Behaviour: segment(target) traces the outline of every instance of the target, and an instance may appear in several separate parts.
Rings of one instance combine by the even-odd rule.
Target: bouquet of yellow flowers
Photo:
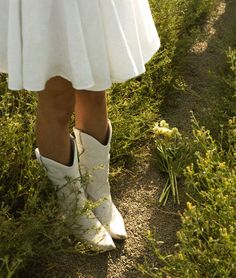
[[[175,203],[180,204],[178,189],[178,178],[182,175],[183,171],[191,161],[192,153],[193,153],[190,141],[187,137],[183,137],[177,128],[170,128],[168,123],[163,120],[159,123],[156,123],[153,129],[154,134],[155,138],[156,160],[158,167],[161,172],[167,173],[168,177],[164,188],[160,197],[159,202],[165,205],[169,197],[171,192]]]

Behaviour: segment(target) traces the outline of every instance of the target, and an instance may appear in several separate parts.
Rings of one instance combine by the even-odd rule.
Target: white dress
[[[110,87],[113,82],[123,82],[145,72],[145,64],[160,47],[160,42],[154,22],[152,17],[148,0],[0,0],[0,72],[8,73],[8,80],[9,88],[13,90],[25,89],[35,91],[40,91],[44,89],[46,83],[51,77],[60,76],[70,80],[75,89],[86,89],[95,91],[104,90]]]

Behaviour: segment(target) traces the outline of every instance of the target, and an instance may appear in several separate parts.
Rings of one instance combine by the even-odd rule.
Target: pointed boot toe
[[[109,222],[109,232],[112,238],[115,239],[124,240],[127,238],[127,234],[125,228],[125,226],[123,218],[118,210],[114,204],[112,204],[112,217],[110,221]]]
[[[79,236],[77,237],[81,239],[82,243],[83,242],[93,251],[101,253],[108,251],[114,250],[116,247],[113,241],[111,236],[100,222],[96,219],[92,213],[90,215],[86,216],[81,216],[78,224],[81,226],[80,229],[75,224],[73,227],[74,234]]]
[[[103,202],[102,203],[102,204],[94,209],[94,213],[99,220],[109,233],[113,239],[118,239],[123,240],[127,238],[127,233],[126,233],[124,221],[122,216],[112,201],[113,200],[108,200]]]
[[[100,239],[96,238],[92,240],[94,241],[91,242],[96,242],[96,244],[93,244],[94,249],[98,251],[100,253],[101,253],[114,250],[115,248],[116,250],[116,247],[109,233],[106,230],[106,235],[102,236],[104,237]]]

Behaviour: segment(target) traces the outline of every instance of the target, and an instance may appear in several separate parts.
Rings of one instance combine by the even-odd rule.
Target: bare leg
[[[105,91],[96,92],[92,91],[78,90],[77,89],[75,97],[75,127],[97,139],[99,142],[105,145],[107,142],[108,132],[108,115],[107,110],[106,95]]]
[[[74,112],[75,96],[75,91],[72,86],[70,82],[60,77],[54,77],[48,81],[45,90],[38,93],[39,100],[38,105],[37,113],[36,132],[37,144],[41,155],[65,165],[70,165],[71,161],[71,143],[68,126],[68,123],[73,112]]]

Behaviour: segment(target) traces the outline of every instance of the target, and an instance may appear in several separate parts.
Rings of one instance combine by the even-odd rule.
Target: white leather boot
[[[110,250],[115,249],[114,242],[109,234],[100,222],[95,216],[91,210],[86,210],[87,198],[84,189],[81,184],[78,163],[78,158],[76,145],[73,139],[74,157],[72,166],[66,166],[45,157],[41,156],[38,149],[35,150],[36,156],[39,162],[45,169],[49,179],[50,179],[56,188],[59,205],[61,211],[65,219],[66,224],[70,227],[73,235],[91,247],[94,251],[103,252]],[[85,210],[85,214],[80,215],[82,210]]]
[[[121,215],[116,207],[112,201],[109,182],[108,180],[109,176],[110,145],[112,134],[112,128],[109,120],[109,139],[107,145],[103,145],[91,136],[78,130],[79,129],[74,128],[74,132],[79,153],[79,164],[81,173],[83,176],[87,176],[88,179],[86,189],[85,189],[89,199],[95,202],[101,202],[101,204],[93,210],[95,215],[107,230],[114,239],[125,239],[127,236],[123,219]]]

